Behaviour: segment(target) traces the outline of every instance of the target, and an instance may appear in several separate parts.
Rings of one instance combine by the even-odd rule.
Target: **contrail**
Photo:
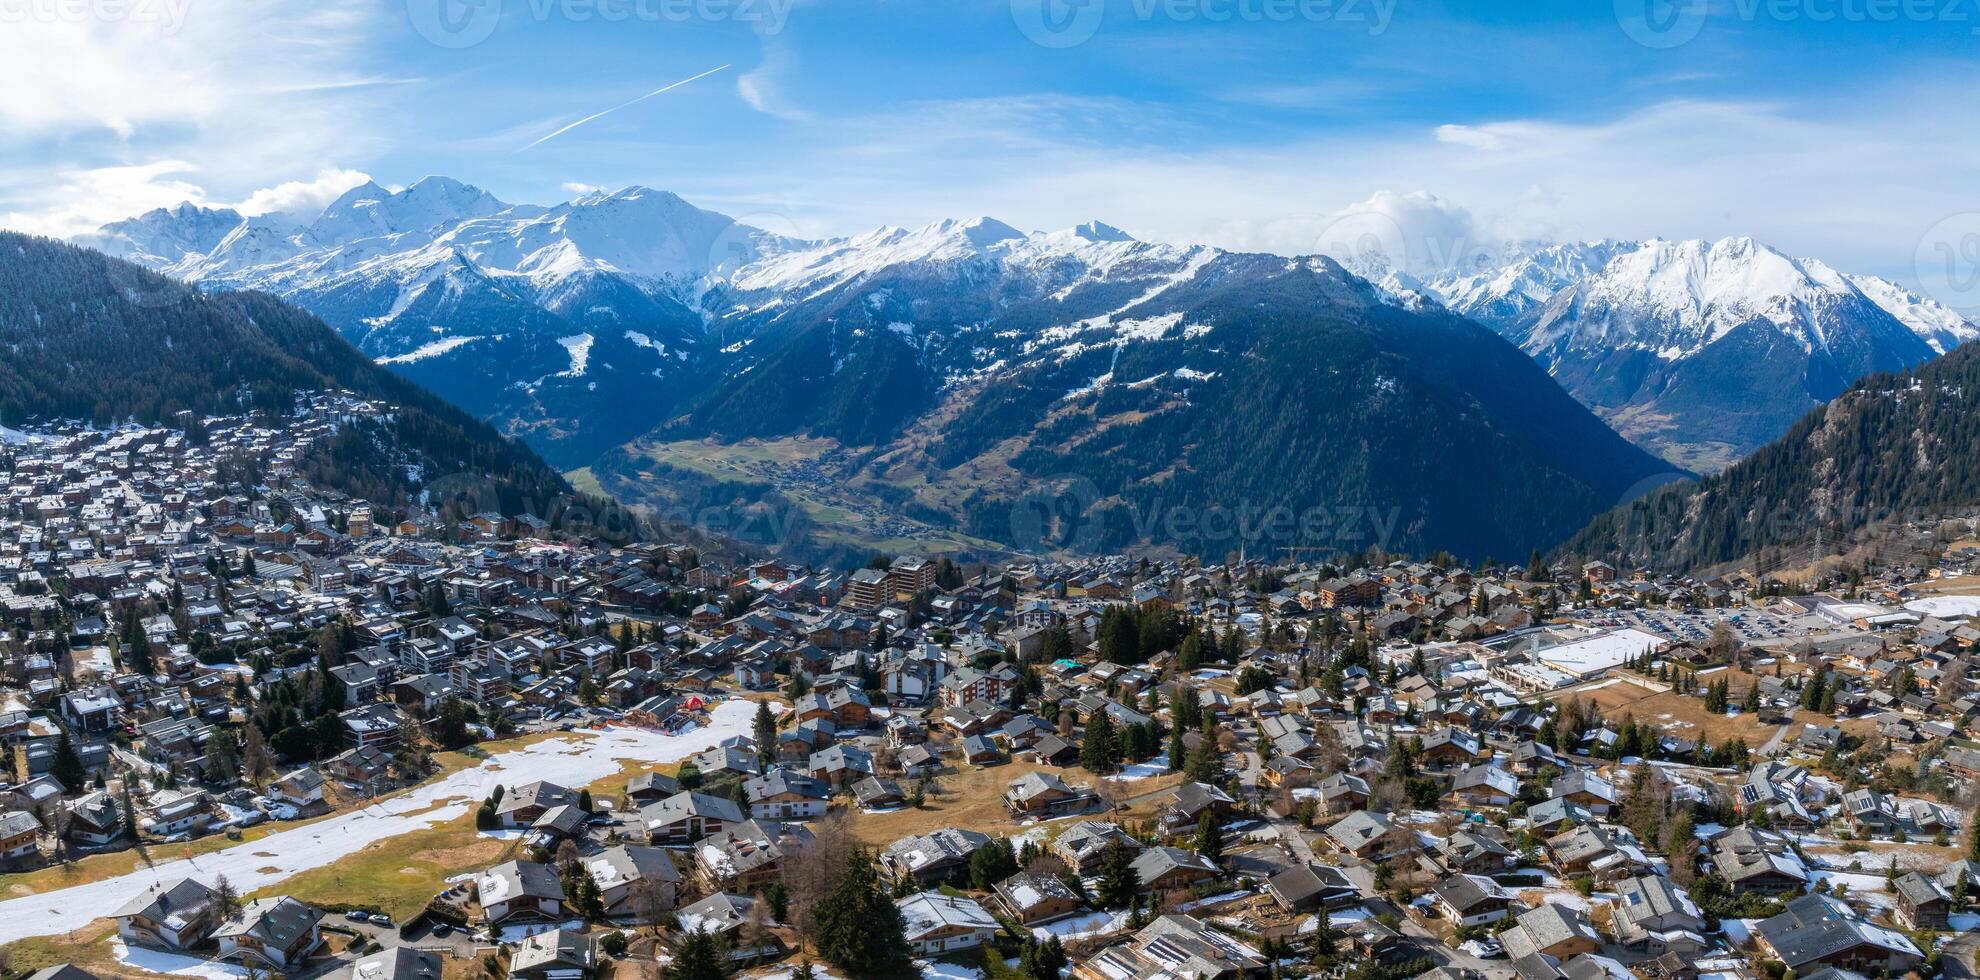
[[[731,65],[726,64],[675,82],[607,109],[582,118],[560,128],[520,148],[516,152],[527,150],[599,118],[705,77],[727,69]]]

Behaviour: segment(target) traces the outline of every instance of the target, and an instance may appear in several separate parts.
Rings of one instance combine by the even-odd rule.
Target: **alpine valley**
[[[309,220],[181,205],[105,226],[80,242],[216,291],[265,290],[315,312],[368,355],[522,439],[584,486],[664,510],[742,503],[767,520],[752,533],[812,556],[917,546],[987,552],[1008,546],[1095,549],[1154,543],[1210,555],[1268,544],[1517,555],[1564,540],[1601,511],[1683,471],[1718,470],[1869,372],[1909,367],[1979,333],[1972,323],[1887,281],[1847,275],[1746,239],[1514,245],[1463,271],[1415,279],[1375,263],[1259,254],[1143,242],[1102,223],[1028,234],[986,217],[812,242],[774,235],[646,187],[592,194],[552,207],[508,204],[461,182],[430,177],[400,191],[361,185]],[[1253,522],[1279,507],[1290,512],[1296,529]]]

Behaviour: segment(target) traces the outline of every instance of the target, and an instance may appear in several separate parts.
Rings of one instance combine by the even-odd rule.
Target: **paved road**
[[[1780,729],[1758,750],[1758,755],[1762,757],[1771,757],[1780,753],[1783,749],[1783,743],[1793,724],[1783,724]]]

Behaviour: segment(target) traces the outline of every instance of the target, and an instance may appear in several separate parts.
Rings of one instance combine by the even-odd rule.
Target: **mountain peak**
[[[1010,225],[990,217],[978,217],[960,225],[960,229],[965,238],[979,247],[988,246],[1002,241],[1026,237]]]
[[[1073,237],[1092,242],[1128,242],[1137,241],[1132,236],[1117,227],[1095,220],[1090,220],[1070,228],[1069,233]]]

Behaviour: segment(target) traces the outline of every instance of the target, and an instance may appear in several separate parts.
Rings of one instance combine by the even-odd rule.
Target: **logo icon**
[[[501,16],[502,0],[406,0],[408,16],[415,31],[430,43],[442,48],[458,50],[478,45],[492,35]]]
[[[1668,49],[1681,46],[1696,38],[1702,29],[1706,18],[1708,0],[1614,0],[1614,12],[1617,21],[1627,36],[1644,47],[1654,49]]]
[[[1053,49],[1066,49],[1085,43],[1097,33],[1105,12],[1105,0],[1010,0],[1013,20],[1022,34],[1038,46]]]
[[[1952,214],[1934,224],[1918,242],[1914,259],[1916,278],[1922,288],[1934,299],[1965,311],[1980,305],[1980,210]]]

